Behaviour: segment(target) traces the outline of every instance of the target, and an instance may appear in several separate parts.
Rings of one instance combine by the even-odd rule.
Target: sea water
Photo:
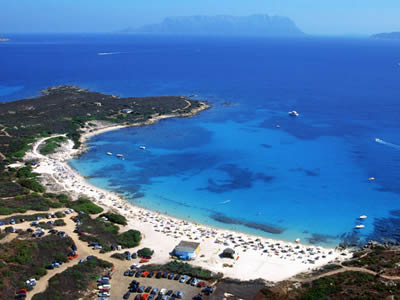
[[[0,102],[38,95],[40,89],[59,84],[76,84],[92,90],[124,96],[195,95],[195,99],[207,100],[213,107],[192,118],[168,119],[151,126],[122,129],[95,136],[89,141],[90,151],[69,163],[95,185],[115,191],[136,205],[200,223],[286,240],[301,238],[304,242],[332,245],[342,242],[356,243],[371,239],[388,239],[400,241],[400,149],[392,146],[400,145],[400,89],[400,42],[363,39],[312,38],[292,39],[168,37],[129,35],[11,35],[11,42],[0,44]],[[123,153],[125,160],[106,155],[106,152]],[[287,114],[294,109],[301,114],[296,118]],[[365,229],[354,230],[356,224],[365,224]],[[361,215],[369,216],[364,222],[356,219]],[[377,136],[386,143],[376,143]]]

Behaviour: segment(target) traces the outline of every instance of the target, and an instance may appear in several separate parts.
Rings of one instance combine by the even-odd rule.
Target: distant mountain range
[[[217,35],[240,36],[261,36],[290,37],[303,36],[304,34],[296,25],[292,20],[286,17],[262,15],[241,16],[220,15],[216,16],[198,16],[176,17],[167,18],[159,24],[153,24],[147,25],[137,28],[126,28],[121,32],[134,33],[167,34],[190,35]]]
[[[389,33],[381,33],[373,35],[372,36],[373,38],[384,39],[396,39],[400,40],[400,32],[391,32]]]

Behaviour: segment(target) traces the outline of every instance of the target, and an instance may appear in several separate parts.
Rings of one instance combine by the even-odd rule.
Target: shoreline
[[[128,127],[151,125],[163,119],[174,117],[188,117],[196,115],[201,111],[209,108],[208,104],[202,102],[201,106],[185,114],[171,114],[151,118],[145,122],[132,124],[118,125],[106,122],[95,121],[96,128],[86,125],[85,130],[80,139],[82,145],[77,149],[73,149],[73,142],[69,139],[58,152],[48,156],[44,156],[37,152],[40,144],[48,138],[37,140],[32,150],[27,153],[25,159],[33,159],[39,162],[34,171],[40,174],[42,182],[50,192],[67,192],[71,198],[75,199],[81,196],[87,197],[105,209],[118,212],[127,218],[128,224],[123,230],[134,229],[139,230],[143,237],[141,246],[152,248],[156,254],[151,263],[169,263],[169,252],[182,240],[190,240],[200,242],[200,251],[198,256],[191,264],[205,268],[217,273],[221,272],[225,276],[241,280],[262,279],[275,282],[289,278],[299,273],[306,272],[327,264],[333,261],[342,260],[349,256],[347,251],[339,251],[335,249],[301,244],[274,239],[196,223],[135,206],[118,194],[95,186],[86,181],[84,177],[68,165],[68,160],[79,155],[87,150],[86,141],[96,135],[110,131]],[[217,256],[228,246],[235,250],[237,259],[233,260]]]

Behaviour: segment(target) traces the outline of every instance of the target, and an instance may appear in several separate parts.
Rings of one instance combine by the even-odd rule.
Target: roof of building
[[[194,252],[199,247],[200,243],[194,242],[185,241],[181,241],[175,248],[175,251],[186,252]]]

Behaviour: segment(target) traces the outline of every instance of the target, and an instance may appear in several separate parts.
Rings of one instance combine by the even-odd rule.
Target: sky
[[[286,16],[292,19],[300,29],[309,34],[324,35],[365,35],[382,32],[400,31],[400,0],[0,0],[0,33],[67,32],[113,32],[128,27],[137,27],[141,25],[161,22],[165,17],[178,16],[207,15],[215,15],[224,14],[241,16],[255,14],[262,14]]]

